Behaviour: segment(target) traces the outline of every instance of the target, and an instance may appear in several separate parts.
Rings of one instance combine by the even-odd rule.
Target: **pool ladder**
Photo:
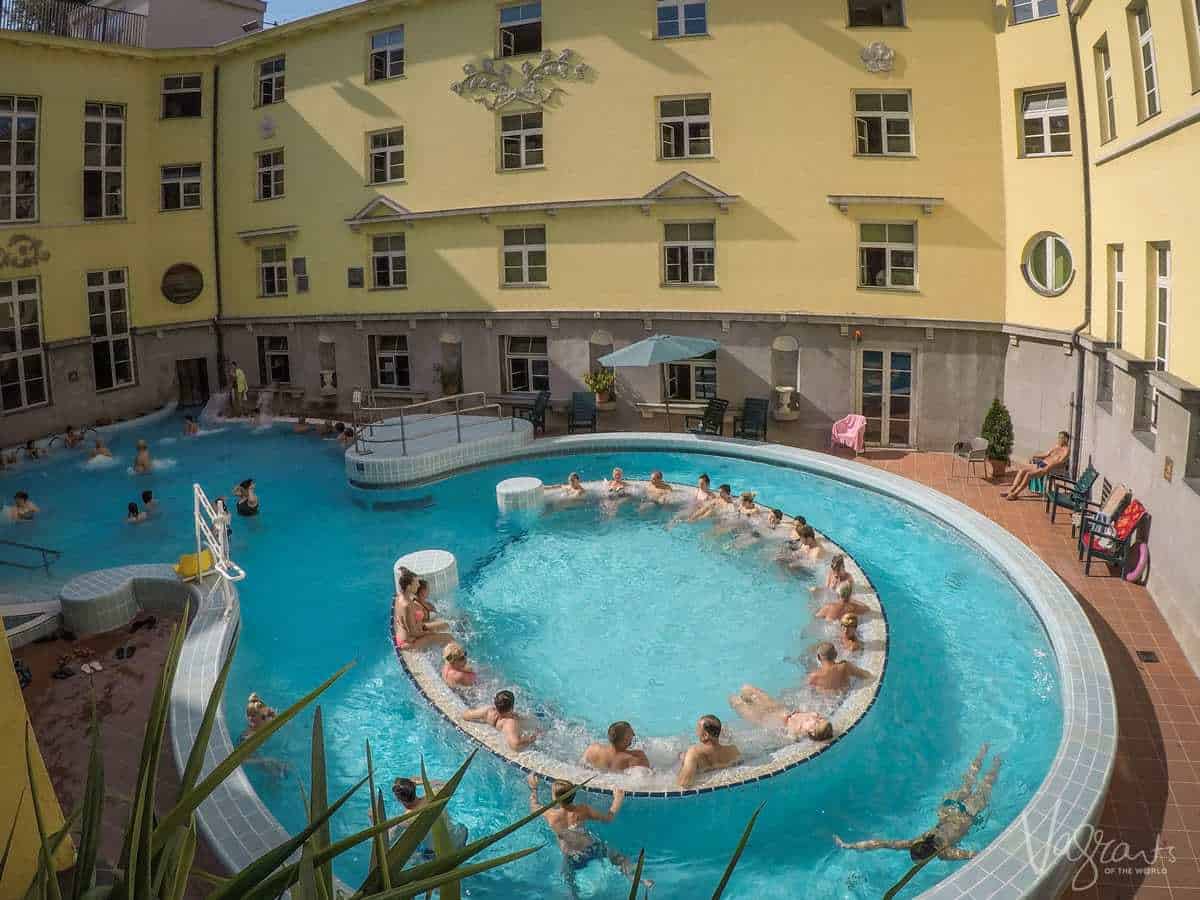
[[[0,565],[8,566],[32,571],[39,569],[44,569],[47,576],[51,575],[50,565],[61,557],[61,551],[29,544],[6,540],[0,540],[0,548],[16,548],[20,550],[36,552],[40,554],[41,563],[18,562],[7,559],[0,558]]]

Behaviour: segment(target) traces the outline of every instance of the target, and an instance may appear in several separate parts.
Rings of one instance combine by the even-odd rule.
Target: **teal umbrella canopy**
[[[654,365],[701,357],[718,349],[720,345],[718,341],[709,339],[656,334],[599,358],[599,364],[610,368]]]

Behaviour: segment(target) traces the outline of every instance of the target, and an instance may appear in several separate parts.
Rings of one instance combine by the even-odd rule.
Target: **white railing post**
[[[219,591],[224,601],[224,615],[228,616],[232,610],[232,583],[245,579],[245,572],[229,558],[228,531],[230,514],[223,502],[220,510],[214,507],[199,484],[194,484],[194,520],[197,542],[197,572],[200,573],[200,554],[207,548],[212,556],[216,580],[210,589],[210,594]]]

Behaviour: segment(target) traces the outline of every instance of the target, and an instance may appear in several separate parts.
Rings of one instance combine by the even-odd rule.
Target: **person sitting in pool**
[[[571,472],[566,483],[560,486],[560,498],[568,500],[574,500],[581,499],[586,496],[586,489],[582,482],[578,472]]]
[[[821,606],[815,614],[816,618],[831,621],[839,621],[848,613],[862,614],[870,611],[868,607],[861,603],[852,599],[852,583],[844,580],[839,586],[834,600]]]
[[[1065,468],[1069,460],[1070,452],[1070,435],[1065,431],[1059,431],[1056,445],[1044,454],[1034,455],[1027,464],[1023,464],[1017,467],[1014,479],[1008,491],[1001,493],[1002,497],[1009,500],[1016,500],[1028,485],[1030,477],[1045,477]]]
[[[71,449],[78,447],[82,443],[83,439],[82,435],[76,431],[73,425],[67,424],[63,438],[64,446]]]
[[[794,545],[790,545],[788,563],[790,568],[798,568],[803,567],[819,559],[822,553],[821,546],[812,527],[806,524],[795,530],[799,537]]]
[[[419,587],[419,579],[412,571],[405,570],[400,577],[399,586],[400,590],[395,599],[394,618],[394,626],[397,643],[401,650],[424,649],[431,646],[444,645],[454,640],[448,632],[450,626],[446,622],[428,619],[428,611],[416,600]]]
[[[732,549],[743,549],[760,540],[775,538],[781,530],[783,519],[782,509],[774,508],[767,512],[765,519],[751,525],[749,529],[740,534],[732,543]]]
[[[312,426],[309,424],[305,415],[300,415],[292,430],[296,434],[302,434],[310,432]]]
[[[136,445],[137,451],[133,465],[133,469],[134,473],[141,474],[149,473],[152,469],[153,465],[147,442],[139,439]]]
[[[348,447],[355,442],[355,433],[352,427],[346,426],[343,432],[339,435],[338,439],[340,444],[345,447]]]
[[[185,437],[198,435],[200,430],[199,425],[194,416],[190,415],[184,416],[183,433]]]
[[[687,519],[692,522],[707,518],[724,519],[731,516],[737,515],[736,505],[732,495],[732,490],[729,484],[723,484],[718,487],[717,492],[706,502],[699,505]]]
[[[345,424],[341,422],[336,422],[333,427],[332,437],[340,441],[346,430]]]
[[[844,555],[839,553],[831,558],[826,580],[823,586],[825,591],[836,596],[842,584],[849,583],[853,588],[853,578],[846,569]],[[822,586],[818,585],[809,588],[814,595],[822,591]]]
[[[503,735],[509,748],[515,752],[523,750],[532,745],[536,739],[536,733],[521,733],[520,723],[514,710],[515,704],[514,694],[508,690],[501,690],[495,696],[491,705],[466,710],[460,715],[465,721],[486,723],[493,727]]]
[[[441,671],[441,677],[448,686],[462,688],[476,686],[478,676],[474,670],[468,667],[467,654],[463,647],[454,641],[443,647],[443,665]]]
[[[158,507],[158,502],[154,497],[152,490],[142,490],[141,497],[143,509],[148,513],[154,512]]]
[[[247,701],[245,712],[248,727],[239,739],[243,741],[259,728],[277,716],[276,711],[267,705],[257,693],[251,693]]]
[[[563,854],[564,872],[572,896],[577,896],[574,874],[596,860],[607,859],[627,877],[632,879],[635,867],[628,858],[593,835],[585,826],[590,821],[611,822],[620,811],[624,800],[624,791],[618,788],[613,790],[613,799],[606,814],[586,804],[571,802],[574,785],[567,781],[555,779],[551,785],[551,796],[556,804],[544,813],[543,817],[553,833]],[[526,779],[530,789],[529,807],[531,812],[537,812],[542,806],[539,795],[540,777],[532,772]],[[641,883],[652,889],[654,882],[643,877]]]
[[[839,642],[843,650],[850,652],[859,652],[863,647],[860,635],[857,633],[858,617],[855,613],[850,612],[842,616],[839,622],[840,637]]]
[[[694,500],[698,503],[705,503],[713,499],[713,492],[711,489],[711,481],[710,476],[706,473],[702,473],[697,480],[697,485],[694,494]]]
[[[1002,761],[999,756],[994,756],[991,768],[981,781],[978,777],[988,750],[986,742],[963,776],[962,785],[945,795],[937,811],[937,824],[916,838],[907,840],[890,840],[876,839],[847,843],[835,834],[834,841],[840,848],[854,850],[869,850],[884,849],[909,850],[912,861],[920,862],[935,855],[944,860],[964,860],[972,858],[975,853],[956,846],[971,830],[989,805],[991,793]]]
[[[665,481],[662,471],[655,469],[651,474],[645,490],[645,495],[648,502],[659,504],[667,502],[670,498],[671,493],[673,489],[671,485]]]
[[[729,697],[730,706],[742,717],[760,726],[781,728],[793,741],[806,737],[815,741],[830,741],[833,737],[833,730],[829,719],[818,713],[791,709],[756,686],[747,684],[742,687],[740,692]]]
[[[257,516],[260,511],[260,501],[255,490],[255,483],[253,479],[245,479],[232,489],[232,493],[237,498],[236,507],[238,515],[248,517]]]
[[[585,751],[583,759],[586,764],[602,771],[615,772],[622,772],[631,767],[652,767],[644,751],[629,749],[636,735],[631,724],[625,721],[619,721],[610,725],[607,732],[608,744],[598,742],[591,744]]]
[[[418,578],[416,591],[412,598],[414,603],[419,609],[419,617],[428,627],[432,627],[436,624],[449,627],[447,623],[437,619],[437,608],[429,601],[430,585],[425,579]]]
[[[617,467],[612,470],[611,478],[606,484],[606,491],[609,496],[614,498],[626,496],[629,486],[624,477],[623,468]]]
[[[136,502],[129,502],[127,509],[127,516],[126,521],[131,524],[143,523],[147,518],[146,513],[140,510]]]
[[[689,787],[700,773],[729,767],[740,761],[741,755],[737,747],[731,744],[721,745],[719,740],[723,726],[719,718],[714,715],[704,715],[699,718],[695,731],[700,742],[688,748],[683,755],[683,762],[676,781],[680,787]]]
[[[808,675],[807,683],[810,687],[820,690],[834,692],[842,691],[849,686],[852,677],[870,680],[874,678],[873,674],[845,660],[838,660],[837,651],[832,643],[822,642],[816,647],[817,669]]]
[[[427,805],[428,798],[417,793],[418,787],[413,779],[401,777],[395,779],[392,786],[393,795],[405,810],[411,812],[418,810]],[[460,849],[465,846],[469,835],[468,829],[460,823],[455,822],[443,811],[440,817],[445,824],[454,849]],[[435,858],[432,834],[431,830],[416,848],[416,853],[421,860],[428,862]],[[408,821],[397,824],[388,836],[394,841],[412,821]],[[430,786],[435,790],[440,790],[442,785],[438,782],[431,782]]]
[[[32,459],[44,458],[47,454],[47,450],[37,447],[32,439],[26,442],[23,450],[27,458]]]
[[[104,458],[111,458],[112,454],[101,437],[97,436],[94,447],[89,453],[89,459]]]
[[[31,501],[28,494],[24,491],[19,491],[14,494],[14,505],[8,508],[8,517],[13,521],[31,521],[40,510],[38,506]]]

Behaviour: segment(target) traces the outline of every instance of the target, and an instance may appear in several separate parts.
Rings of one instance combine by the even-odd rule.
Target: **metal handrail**
[[[0,30],[32,32],[137,47],[145,46],[146,15],[99,6],[75,0],[0,0]]]
[[[387,406],[362,405],[361,400],[364,393],[369,403],[373,398],[370,392],[356,390],[353,421],[356,452],[366,455],[374,451],[367,445],[400,443],[402,456],[407,456],[408,444],[406,416],[411,418],[415,411],[450,403],[454,403],[454,409],[435,413],[417,413],[423,416],[422,421],[453,416],[457,443],[462,443],[463,424],[460,417],[465,413],[471,413],[494,409],[497,414],[496,422],[503,421],[503,406],[499,403],[488,403],[486,393],[482,391],[457,394],[415,404]],[[381,429],[399,428],[399,437],[375,437],[376,428]],[[422,432],[421,437],[449,432],[450,428]],[[485,402],[464,407],[462,401],[480,399]],[[477,427],[482,423],[467,423],[466,428]],[[511,428],[515,431],[515,418],[510,417]],[[387,421],[388,417],[385,413],[393,414],[394,422]]]
[[[35,570],[43,567],[47,575],[51,575],[50,564],[62,557],[62,552],[54,549],[7,540],[0,540],[0,546],[9,546],[40,553],[42,561],[40,564],[31,564],[0,560],[0,564],[27,570]]]

